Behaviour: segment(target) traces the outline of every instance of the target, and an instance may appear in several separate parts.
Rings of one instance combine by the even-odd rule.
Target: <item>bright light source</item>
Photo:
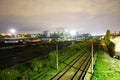
[[[97,33],[93,33],[90,35],[94,36],[99,35]]]
[[[14,29],[10,29],[10,33],[15,34],[16,32],[16,30]]]
[[[105,35],[105,33],[93,33],[90,35],[94,36],[101,35]]]
[[[65,29],[65,32],[68,32],[68,29]]]
[[[76,31],[75,30],[71,30],[73,31],[70,31],[71,36],[75,36],[76,35]]]

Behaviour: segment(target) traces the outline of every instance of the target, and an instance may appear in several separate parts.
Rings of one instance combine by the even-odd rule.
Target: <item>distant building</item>
[[[59,37],[63,37],[64,35],[64,28],[60,27],[58,28],[57,29],[57,34],[61,36]]]
[[[0,33],[0,37],[2,38],[3,37],[12,37],[13,35],[9,33]]]
[[[16,37],[21,38],[25,38],[25,34],[17,34]]]
[[[49,31],[45,30],[44,32],[43,30],[43,36],[44,38],[49,37],[50,37]]]

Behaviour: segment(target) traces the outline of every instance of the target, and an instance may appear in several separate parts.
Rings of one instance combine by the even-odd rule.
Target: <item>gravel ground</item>
[[[108,53],[104,53],[104,58],[105,56],[104,62],[105,60],[108,64],[109,62],[109,66],[112,70],[116,71],[120,71],[120,60],[115,58],[110,57]]]
[[[84,80],[90,80],[90,79],[92,75],[92,64],[91,64],[88,70],[88,72],[87,72],[85,77]],[[95,66],[96,57],[97,59],[97,54],[95,54],[93,61],[93,62]]]

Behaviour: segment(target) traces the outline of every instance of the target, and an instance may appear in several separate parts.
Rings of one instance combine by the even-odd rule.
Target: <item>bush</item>
[[[37,78],[35,77],[41,73],[37,72],[27,72],[27,73],[23,75],[22,80],[37,80],[34,78]]]
[[[31,63],[31,67],[33,71],[38,71],[42,68],[43,64],[41,60],[37,59],[33,60]]]
[[[19,75],[19,71],[15,69],[3,69],[5,70],[1,70],[0,73],[0,80],[16,80]]]
[[[49,53],[50,66],[54,68],[56,67],[56,56],[57,52],[55,51]]]
[[[21,65],[17,67],[17,70],[21,72],[20,73],[25,71],[27,68],[25,65]]]
[[[50,64],[49,59],[47,59],[43,61],[43,67],[46,68],[50,68]]]
[[[108,51],[111,57],[112,55],[112,58],[115,54],[115,44],[112,42],[110,42],[108,46],[107,44],[108,50]]]

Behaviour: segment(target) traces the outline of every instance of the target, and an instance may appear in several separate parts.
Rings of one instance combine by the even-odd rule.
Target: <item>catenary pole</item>
[[[92,66],[91,64],[92,70],[91,71],[93,75],[93,43],[92,41],[91,50],[91,55],[92,59],[91,57],[92,61]]]
[[[58,70],[58,43],[56,46],[56,67]]]

